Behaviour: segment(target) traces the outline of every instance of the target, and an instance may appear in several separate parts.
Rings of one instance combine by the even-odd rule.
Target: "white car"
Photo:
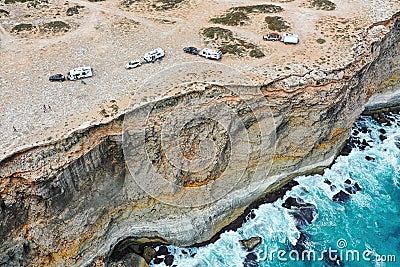
[[[138,60],[134,60],[129,62],[125,65],[125,66],[126,69],[130,69],[135,68],[141,66],[141,62]]]

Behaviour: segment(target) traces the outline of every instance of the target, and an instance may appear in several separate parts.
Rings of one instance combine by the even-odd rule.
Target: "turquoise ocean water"
[[[400,266],[400,115],[388,115],[388,122],[380,124],[368,117],[359,117],[352,131],[353,144],[359,142],[348,156],[339,156],[331,168],[326,170],[323,175],[303,176],[295,179],[299,184],[286,193],[284,197],[273,203],[264,204],[253,211],[253,215],[236,231],[224,232],[216,242],[200,248],[183,248],[168,246],[169,253],[173,255],[173,265],[183,267],[200,266],[219,267],[260,266]],[[262,242],[252,253],[245,250],[239,241],[257,236],[262,238]],[[296,199],[295,207],[283,207],[284,203]],[[164,261],[152,266],[166,266]]]

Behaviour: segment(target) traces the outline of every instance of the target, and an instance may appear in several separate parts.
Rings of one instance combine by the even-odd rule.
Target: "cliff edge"
[[[298,75],[292,74],[255,87],[265,98],[268,108],[253,102],[253,109],[249,109],[242,101],[244,95],[234,94],[240,90],[252,94],[248,87],[233,89],[229,86],[196,84],[193,89],[135,107],[107,122],[74,131],[65,138],[21,150],[6,157],[0,163],[0,263],[12,266],[83,266],[91,263],[94,258],[107,255],[118,242],[128,237],[172,243],[183,246],[205,241],[236,218],[249,204],[265,192],[298,175],[315,171],[330,165],[348,137],[354,121],[365,109],[381,108],[399,104],[396,97],[389,97],[394,101],[385,101],[385,107],[380,98],[399,95],[400,35],[400,17],[397,13],[390,19],[372,26],[367,30],[371,33],[384,27],[389,31],[365,49],[350,63],[344,67],[328,71],[312,70]],[[202,139],[213,138],[215,153],[220,156],[202,176],[183,171],[170,162],[162,147],[161,126],[169,120],[168,114],[183,106],[193,115],[197,111],[189,108],[192,101],[215,108],[213,102],[201,102],[211,98],[227,104],[235,111],[244,126],[230,125],[229,132],[211,119],[195,120],[181,129],[183,134],[177,137],[177,144],[185,153],[185,159],[197,158],[201,153]],[[173,183],[188,188],[218,183],[219,189],[227,189],[223,196],[201,205],[172,205],[167,203],[186,198],[196,200],[196,193],[177,190],[171,193],[167,187],[154,187],[164,192],[160,196],[163,201],[149,195],[136,177],[145,179],[149,166],[155,168],[161,177],[168,179],[175,178]],[[150,112],[144,126],[144,138],[128,142],[123,133],[131,127],[126,125],[127,118],[139,118],[148,107]],[[150,161],[142,165],[133,159],[126,152],[128,147],[133,152],[144,148]],[[234,154],[229,151],[248,152],[248,160],[238,159],[238,166],[229,166]],[[272,142],[263,150],[260,145],[264,128],[259,125],[271,125],[267,135]],[[245,143],[240,137],[236,143],[231,141],[244,133],[248,138]],[[136,165],[137,172],[132,175],[131,163]],[[241,180],[236,180],[238,171],[245,171],[240,176]],[[231,119],[221,115],[220,121]],[[183,117],[191,115],[179,113]]]

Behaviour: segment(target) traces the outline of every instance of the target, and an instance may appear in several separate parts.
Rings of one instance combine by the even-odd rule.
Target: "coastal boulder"
[[[240,240],[241,245],[248,251],[252,251],[253,250],[262,242],[262,238],[260,237],[251,237],[250,239],[244,240]]]

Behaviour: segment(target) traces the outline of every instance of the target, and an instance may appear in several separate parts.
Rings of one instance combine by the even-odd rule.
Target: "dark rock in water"
[[[164,263],[168,266],[172,266],[174,260],[174,256],[170,254],[168,255],[166,255],[164,259]]]
[[[336,190],[336,186],[335,185],[331,185],[330,188],[330,189],[333,193],[334,190]]]
[[[168,248],[167,247],[163,245],[164,246],[160,246],[156,254],[157,256],[161,255],[165,255],[169,254]]]
[[[379,135],[379,139],[382,141],[385,141],[383,140],[387,139],[387,137],[383,135]]]
[[[308,244],[311,240],[310,236],[302,232],[301,232],[298,240],[297,241],[295,246],[290,245],[289,250],[295,250],[301,253],[302,252],[307,249],[307,242]]]
[[[244,267],[257,267],[259,266],[258,261],[258,257],[254,252],[252,253],[251,253],[247,255],[243,264]]]
[[[164,261],[164,257],[158,257],[158,256],[154,259],[153,263],[154,261],[154,264],[159,264],[163,262]]]
[[[311,224],[314,219],[318,213],[318,212],[315,206],[311,204],[308,204],[310,205],[306,207],[302,207],[296,211],[291,212],[290,214],[295,218],[296,222],[296,226],[299,230],[300,229],[309,224]]]
[[[361,132],[365,134],[369,132],[368,131],[367,127],[363,126],[362,126],[360,130],[361,130]]]
[[[387,133],[386,132],[386,129],[385,131],[382,127],[380,130],[379,128],[379,132],[383,134]]]
[[[299,203],[297,199],[292,197],[288,197],[282,205],[282,207],[289,209],[293,208],[291,207],[295,207],[299,208],[305,205],[300,203]]]
[[[260,237],[251,237],[250,239],[244,240],[240,240],[241,245],[248,251],[252,251],[253,250],[262,242],[262,238]]]
[[[366,147],[371,147],[371,145],[364,139],[363,139],[360,145],[359,144],[359,148],[362,150],[365,150]]]
[[[347,193],[341,190],[341,191],[334,195],[333,197],[333,201],[338,202],[343,202],[347,201],[350,197]]]
[[[351,185],[345,185],[345,191],[350,194],[354,194],[358,191]]]
[[[395,142],[396,147],[399,149],[400,149],[400,142]]]
[[[304,226],[310,224],[318,213],[316,208],[313,204],[304,202],[303,200],[300,200],[296,198],[290,197],[288,197],[282,205],[283,207],[291,210],[290,214],[295,218],[296,222],[296,226],[299,230],[300,229]]]
[[[347,156],[349,155],[352,149],[351,141],[352,143],[351,139],[349,140],[347,140],[346,143],[342,149],[340,153],[340,155]]]
[[[357,181],[354,185],[354,187],[356,190],[357,191],[361,191],[362,189],[358,183]]]
[[[249,219],[254,219],[256,216],[254,212],[254,210],[252,210],[248,215],[246,219],[248,220]]]
[[[375,161],[375,158],[367,155],[366,157],[365,155],[365,159],[369,161]]]
[[[351,184],[352,183],[350,179],[346,179],[345,182],[345,184]]]
[[[332,183],[330,180],[326,179],[325,178],[324,183],[325,183],[329,185],[333,184]]]
[[[353,133],[354,135],[358,135],[359,133],[359,131],[358,130],[354,130]]]

